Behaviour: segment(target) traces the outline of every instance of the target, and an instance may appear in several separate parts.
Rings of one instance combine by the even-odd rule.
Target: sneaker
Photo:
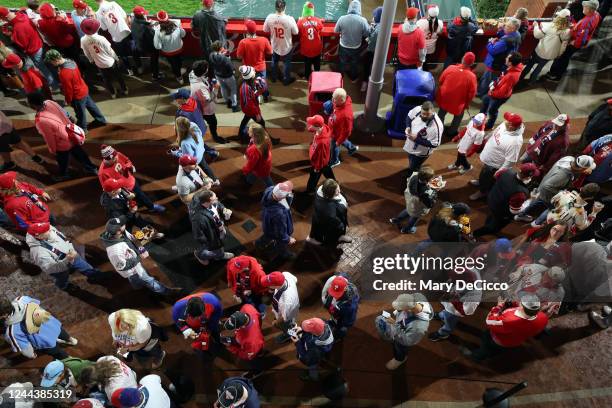
[[[447,169],[453,171],[451,170],[456,170],[460,167],[454,164],[451,164],[447,166]]]
[[[451,336],[449,334],[443,335],[438,332],[433,332],[428,335],[429,340],[435,342],[447,339]]]
[[[42,157],[38,155],[35,155],[31,157],[31,159],[32,161],[38,164],[42,164],[44,161]]]
[[[152,212],[157,213],[162,213],[166,211],[166,207],[162,205],[156,204],[155,203],[153,207],[151,210]]]
[[[473,166],[471,166],[467,168],[461,167],[458,172],[462,175],[469,171],[473,169]]]
[[[475,179],[473,179],[469,181],[469,184],[473,186],[478,186],[480,185],[479,180]]]
[[[130,76],[134,76],[134,73],[132,69],[127,69],[127,75]]]
[[[0,168],[0,172],[4,172],[15,169],[17,167],[15,162],[11,161],[7,161],[9,162],[5,162]]]
[[[338,239],[338,243],[351,243],[353,241],[352,238],[346,235],[341,235]]]
[[[364,81],[364,83],[363,81],[360,89],[360,93],[361,91],[362,93],[367,91],[368,83]]]
[[[307,236],[306,241],[307,242],[311,244],[319,246],[320,245],[322,245],[323,244],[319,241],[315,239],[310,237],[311,236]]]
[[[241,108],[237,105],[232,107],[232,112],[240,112],[241,110]]]
[[[514,216],[514,220],[516,221],[523,222],[531,222],[533,221],[533,217],[529,215],[524,215],[518,214]]]
[[[129,94],[129,90],[126,88],[125,90],[121,91],[121,95],[124,96],[128,96]]]
[[[236,256],[233,253],[229,252],[224,252],[223,257],[222,259],[224,260],[228,260],[233,258]]]
[[[210,150],[206,151],[211,158],[211,159],[215,160],[219,158],[220,154],[217,150]]]
[[[400,221],[398,218],[390,218],[389,221],[389,223],[396,225],[399,225]]]
[[[219,144],[224,144],[228,143],[228,140],[222,137],[218,136],[215,138],[213,138],[214,141]]]
[[[606,318],[599,313],[595,311],[590,311],[589,316],[590,320],[594,322],[596,325],[602,329],[605,329],[609,327],[606,321]]]
[[[153,239],[163,239],[165,236],[165,234],[160,232],[156,232],[153,237]]]
[[[162,354],[160,358],[153,361],[152,364],[152,369],[158,369],[162,366],[164,358],[165,358],[167,352],[163,351],[162,350]]]
[[[415,225],[414,227],[408,228],[405,227],[401,228],[400,232],[403,234],[412,234],[416,233],[417,229]]]
[[[269,95],[263,95],[263,99],[264,103],[266,103],[270,102],[271,99]]]
[[[198,262],[205,266],[206,266],[211,262],[208,260],[206,260],[199,258],[197,251],[198,250],[194,250],[193,253],[194,256]]]
[[[59,338],[57,339],[57,343],[62,344],[64,344],[68,346],[75,346],[78,344],[78,340],[77,339],[73,337],[68,337],[70,338],[66,341],[63,340]]]
[[[406,360],[406,359],[401,360],[397,360],[394,358],[387,362],[385,366],[387,370],[394,370],[401,366]]]
[[[212,182],[212,186],[219,186],[221,184],[219,179],[217,179]]]
[[[359,147],[360,146],[355,146],[354,148],[348,151],[349,156],[353,156],[357,151],[358,153]]]
[[[469,199],[473,201],[478,200],[484,197],[486,195],[479,191],[477,191],[477,192],[469,196]]]
[[[341,161],[339,160],[335,162],[329,164],[330,167],[333,168],[341,164]]]

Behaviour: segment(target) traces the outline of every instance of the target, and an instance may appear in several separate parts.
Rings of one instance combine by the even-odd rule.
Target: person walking
[[[566,155],[570,142],[569,130],[570,128],[570,118],[565,114],[561,114],[553,119],[544,123],[533,136],[529,139],[527,147],[519,161],[522,163],[533,163],[538,167],[540,175],[545,175],[559,159]]]
[[[323,19],[319,18],[315,16],[315,8],[313,2],[307,1],[303,6],[301,18],[297,22],[299,37],[299,51],[304,59],[304,78],[308,81],[312,71],[318,72],[320,69],[321,56],[323,45],[321,34],[323,27]]]
[[[209,82],[209,66],[208,62],[204,60],[193,62],[192,69],[188,75],[190,86],[191,96],[197,100],[202,108],[203,117],[209,127],[213,139],[216,143],[223,144],[229,142],[224,138],[219,136],[217,130],[217,118],[215,114],[215,102],[217,90],[220,86],[214,82]]]
[[[406,120],[406,130],[405,128],[406,140],[402,149],[408,153],[408,160],[409,164],[407,177],[410,177],[414,171],[418,171],[421,166],[440,144],[442,139],[443,127],[442,122],[435,112],[433,105],[430,101],[426,101],[420,106],[415,107],[409,111]]]
[[[475,153],[482,145],[485,137],[484,126],[485,128],[486,115],[482,113],[479,113],[471,119],[466,127],[456,136],[450,141],[454,142],[458,142],[457,149],[457,157],[454,163],[447,166],[447,170],[458,170],[459,174],[464,174],[472,169],[472,166],[466,158],[469,157]]]
[[[439,107],[438,116],[443,125],[447,113],[453,114],[453,119],[445,134],[452,137],[456,136],[465,112],[469,107],[471,102],[476,94],[477,83],[476,76],[472,70],[475,63],[475,55],[471,52],[467,52],[462,59],[461,64],[451,65],[443,71],[439,79],[436,97],[436,102]]]
[[[499,109],[511,96],[514,88],[518,82],[523,69],[521,53],[513,52],[506,57],[506,70],[490,84],[488,94],[481,96],[482,104],[480,112],[487,114],[487,122],[485,128],[485,132],[493,128],[497,119]]]
[[[324,284],[321,296],[324,308],[328,310],[330,314],[330,319],[326,321],[332,330],[335,341],[340,341],[347,335],[348,331],[355,323],[360,300],[360,295],[358,290],[354,283],[350,281],[347,275],[343,274],[332,275]]]
[[[227,19],[214,9],[214,0],[202,0],[202,8],[195,13],[191,21],[192,34],[199,39],[201,49],[205,58],[208,59],[212,51],[213,53],[212,44],[218,40],[222,47],[226,46],[227,38],[226,29]]]
[[[267,288],[262,285],[262,281],[266,275],[261,264],[253,257],[245,255],[240,255],[229,260],[226,267],[228,287],[232,290],[234,300],[243,304],[250,304],[257,308],[260,314],[264,315],[266,307],[262,300],[263,296],[268,292]]]
[[[54,222],[54,218],[51,214],[47,202],[51,201],[50,195],[42,189],[25,182],[17,180],[17,173],[13,171],[0,174],[0,199],[2,203],[3,211],[12,227],[19,231],[26,232],[30,224]]]
[[[207,153],[207,146],[204,142],[203,137],[204,133],[202,133],[201,128],[195,123],[191,121],[185,116],[177,116],[175,122],[175,129],[177,137],[176,142],[178,149],[174,147],[169,150],[169,154],[179,158],[185,155],[194,156],[198,162],[198,165],[202,168],[208,177],[210,177],[215,185],[219,185],[220,183],[213,170],[208,164],[206,160],[205,153]],[[188,103],[196,100],[190,97],[189,102],[182,106],[188,106],[194,109],[190,114],[197,114],[199,110],[195,104]]]
[[[432,186],[429,182],[434,178],[435,174],[432,168],[427,166],[423,166],[407,180],[407,186],[404,192],[404,196],[406,204],[405,209],[400,212],[396,217],[389,219],[389,222],[399,227],[402,234],[412,234],[416,233],[416,225],[419,219],[428,213],[435,203],[437,199],[437,189]],[[400,225],[405,219],[409,219],[405,226]]]
[[[248,304],[244,304],[239,311],[234,312],[223,324],[223,329],[234,332],[232,337],[222,337],[222,341],[230,352],[238,357],[238,359],[246,361],[249,365],[250,369],[249,373],[257,373],[261,371],[259,357],[264,347],[264,338],[261,330],[260,315],[256,308],[252,305]]]
[[[78,38],[74,22],[68,20],[65,12],[55,9],[51,3],[43,3],[39,9],[41,18],[38,23],[38,29],[44,38],[49,47],[59,50],[62,55],[78,63],[79,52]]]
[[[345,197],[342,195],[340,187],[334,179],[327,179],[318,189],[316,195],[310,233],[306,240],[308,242],[315,245],[324,245],[332,247],[336,247],[341,244],[353,242],[351,238],[347,235],[348,221],[348,205]]]
[[[316,190],[318,182],[322,174],[329,179],[335,179],[334,173],[330,165],[331,149],[331,131],[329,126],[324,123],[323,117],[318,115],[307,118],[307,130],[314,135],[309,150],[309,155],[311,166],[310,175],[307,183],[306,192],[309,194],[314,194]]]
[[[282,333],[274,339],[279,344],[289,342],[291,337],[288,333],[289,330],[297,327],[296,321],[299,311],[300,303],[297,285],[297,278],[289,272],[282,272],[275,271],[260,278],[260,282],[261,286],[267,289],[272,298],[272,309],[274,316],[273,326],[279,328]]]
[[[399,27],[397,43],[398,63],[397,70],[406,69],[416,69],[421,67],[425,61],[426,57],[426,45],[424,32],[418,27],[417,23],[419,11],[417,8],[411,7],[406,10],[406,17],[404,23]]]
[[[184,85],[182,66],[182,59],[183,39],[186,35],[186,31],[182,28],[180,20],[170,19],[168,13],[161,9],[156,15],[159,25],[154,26],[154,47],[159,50],[160,54],[166,58],[179,85]]]
[[[220,41],[214,41],[211,46],[212,51],[209,56],[210,66],[218,83],[219,83],[222,95],[226,102],[227,107],[234,112],[240,111],[240,107],[238,106],[237,91],[237,85],[235,77],[235,70],[232,62],[228,55],[228,52],[222,45]]]
[[[155,48],[154,43],[155,30],[154,28],[157,22],[152,22],[147,19],[148,10],[141,6],[135,6],[132,11],[133,13],[133,18],[130,27],[131,33],[134,43],[135,51],[139,58],[143,56],[149,56],[150,60],[150,65],[153,81],[158,81],[162,78],[159,71],[159,50]]]
[[[136,195],[126,188],[125,180],[106,179],[101,187],[103,191],[100,198],[100,204],[105,210],[107,219],[120,218],[127,224],[127,228],[130,233],[135,226],[141,229],[146,228],[150,228],[150,222],[142,217],[138,212],[138,204],[135,199]],[[153,238],[158,239],[163,238],[164,234],[156,232]]]
[[[324,320],[315,317],[303,321],[296,336],[292,336],[291,339],[296,344],[297,357],[307,368],[307,372],[300,376],[300,379],[304,381],[319,381],[319,366],[324,357],[331,351],[334,343],[334,339],[332,331],[329,325]]]
[[[361,4],[359,0],[352,0],[349,4],[347,14],[340,17],[337,21],[333,31],[340,36],[338,55],[339,59],[339,72],[346,74],[351,81],[355,82],[359,79],[358,74],[358,68],[363,39],[369,36],[370,28],[368,22],[361,14]]]
[[[347,148],[349,155],[353,155],[359,150],[359,146],[353,145],[349,139],[352,133],[354,117],[351,99],[343,88],[338,88],[333,91],[331,102],[332,100],[333,110],[328,121],[333,144],[331,152],[330,167],[334,167],[340,164],[340,145]]]
[[[259,96],[264,94],[267,88],[265,80],[261,77],[256,77],[256,72],[254,67],[242,65],[239,70],[243,79],[240,89],[240,106],[244,115],[239,127],[239,136],[242,144],[248,143],[246,130],[249,122],[251,119],[265,128],[265,121],[262,116],[258,98]],[[276,138],[271,138],[272,144],[278,144],[281,140]]]
[[[291,75],[291,64],[293,52],[293,47],[292,36],[298,35],[299,31],[295,19],[291,16],[285,14],[286,4],[286,0],[276,0],[275,5],[276,12],[267,16],[264,22],[263,31],[270,34],[271,43],[273,52],[270,78],[271,82],[276,82],[277,75],[278,63],[282,60],[284,67],[283,73],[281,78],[283,85],[287,86],[294,82],[296,78]]]
[[[218,387],[217,391],[218,399],[214,404],[214,408],[260,408],[260,402],[258,394],[251,380],[244,377],[229,377]]]
[[[296,240],[293,236],[294,229],[291,211],[291,207],[293,200],[293,183],[289,180],[273,186],[268,187],[264,192],[261,202],[263,207],[262,214],[262,235],[255,243],[257,248],[261,250],[269,256],[270,264],[274,266],[274,269],[285,261],[294,257],[296,255],[288,248],[295,244]]]
[[[226,208],[218,199],[215,193],[207,190],[208,191],[201,191],[195,194],[189,208],[190,217],[192,225],[192,230],[194,237],[200,247],[193,252],[198,262],[205,266],[209,264],[211,260],[228,260],[234,257],[234,254],[225,251],[223,245],[223,241],[227,235],[227,231],[224,223],[231,217],[232,211]]]
[[[30,57],[26,56],[22,58],[18,55],[10,52],[2,62],[2,67],[15,74],[21,82],[23,86],[23,91],[27,95],[35,93],[43,95],[47,99],[53,100],[52,95],[47,82]]]
[[[461,59],[467,52],[471,51],[472,47],[473,38],[478,29],[477,25],[472,19],[472,13],[469,7],[462,6],[460,9],[460,14],[447,24],[447,37],[446,50],[447,56],[444,63],[444,69],[453,64],[459,63]]]
[[[260,125],[256,123],[252,123],[249,127],[248,133],[250,138],[249,145],[246,150],[245,155],[246,162],[242,168],[242,172],[244,179],[248,186],[252,186],[258,179],[262,180],[267,187],[273,186],[273,182],[271,177],[272,159],[272,148],[269,135],[265,129]]]
[[[2,166],[0,166],[0,173],[3,173],[12,170],[17,167],[16,163],[12,160],[11,155],[14,148],[18,149],[29,155],[32,161],[38,164],[42,164],[43,160],[32,148],[26,141],[22,140],[20,135],[13,125],[11,120],[0,110],[0,156],[3,161]]]
[[[213,182],[198,165],[197,158],[188,154],[184,154],[179,159],[179,166],[176,178],[176,190],[182,202],[189,206],[195,194],[199,191],[203,191],[210,190],[213,186]]]

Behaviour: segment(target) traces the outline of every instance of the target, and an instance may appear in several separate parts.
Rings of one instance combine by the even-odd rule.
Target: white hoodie
[[[273,309],[274,314],[277,319],[281,318],[283,321],[288,322],[294,321],[298,315],[300,304],[299,296],[297,286],[297,278],[292,274],[288,272],[282,272],[288,285],[287,289],[282,294],[278,303],[279,312],[277,312]],[[275,294],[276,292],[280,289],[276,289]]]

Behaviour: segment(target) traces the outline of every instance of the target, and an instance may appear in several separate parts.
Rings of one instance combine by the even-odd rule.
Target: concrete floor
[[[460,356],[458,345],[477,345],[489,305],[482,305],[474,316],[464,320],[450,342],[433,343],[425,339],[410,351],[407,366],[391,374],[383,366],[391,356],[391,349],[376,338],[371,322],[384,304],[365,300],[361,305],[358,321],[346,340],[334,348],[329,365],[342,365],[351,390],[343,404],[331,404],[322,398],[319,387],[299,381],[301,367],[292,345],[276,346],[270,315],[264,324],[268,369],[254,384],[271,407],[289,407],[318,405],[356,407],[474,407],[485,387],[507,388],[526,379],[530,385],[513,400],[513,406],[536,407],[612,407],[612,391],[609,380],[612,369],[612,339],[609,331],[597,332],[590,328],[585,314],[569,314],[552,320],[552,335],[479,366]],[[164,281],[193,290],[213,290],[224,299],[224,308],[232,307],[221,264],[202,269],[190,255],[193,248],[184,207],[170,190],[176,170],[175,162],[163,153],[174,137],[171,125],[173,116],[167,95],[171,89],[130,78],[131,97],[110,101],[103,92],[93,94],[112,125],[91,131],[85,148],[98,163],[100,143],[113,143],[134,161],[142,188],[170,210],[162,216],[147,215],[169,235],[167,241],[151,249],[153,260],[146,261],[149,271]],[[298,195],[294,207],[298,260],[283,267],[298,276],[302,307],[300,317],[325,316],[319,298],[322,282],[334,270],[357,273],[368,256],[382,243],[401,247],[425,239],[427,218],[421,221],[415,236],[400,235],[386,221],[403,208],[402,184],[406,158],[399,144],[381,135],[355,134],[355,141],[362,146],[361,152],[334,169],[350,205],[350,233],[355,239],[337,260],[304,245],[310,226],[311,205],[308,198]],[[209,406],[216,385],[229,375],[236,375],[245,369],[230,356],[223,355],[210,366],[195,360],[189,346],[171,327],[170,305],[155,301],[142,291],[134,291],[117,275],[104,286],[90,285],[80,275],[72,278],[83,290],[72,297],[56,289],[48,278],[21,259],[23,248],[3,244],[0,253],[0,286],[8,297],[26,293],[40,299],[81,343],[69,353],[89,358],[113,353],[106,314],[123,307],[137,308],[170,330],[170,341],[164,345],[169,354],[161,373],[165,380],[180,372],[195,380],[197,399],[186,406]],[[24,135],[48,161],[43,167],[31,163],[21,154],[15,158],[25,179],[46,187],[55,200],[50,206],[62,230],[85,247],[92,262],[106,272],[112,271],[98,238],[105,222],[98,200],[100,189],[96,178],[86,176],[54,185],[50,177],[56,165],[31,127],[32,114],[21,102],[2,97],[0,109],[9,112]],[[307,135],[303,130],[307,107],[304,80],[286,88],[275,83],[271,88],[273,100],[262,109],[273,135],[283,140],[274,150],[274,180],[292,179],[298,192],[304,189],[308,176]],[[538,124],[562,111],[572,116],[572,134],[580,134],[586,115],[612,92],[610,76],[604,73],[516,93],[504,108],[525,114],[529,136]],[[236,250],[254,254],[252,242],[260,235],[260,207],[261,184],[246,192],[239,180],[244,148],[233,143],[221,147],[222,157],[212,165],[223,184],[218,191],[223,202],[235,211],[229,227],[235,241]],[[474,189],[465,184],[479,169],[462,176],[444,170],[455,156],[454,145],[446,143],[427,162],[449,182],[440,199],[465,202]],[[0,382],[36,377],[49,358],[27,361],[13,356],[5,345],[0,347]],[[241,117],[220,106],[217,113],[224,137],[234,135]],[[481,226],[487,211],[486,203],[475,203],[472,226]],[[517,237],[525,231],[525,225],[512,224],[503,231],[504,236]],[[359,111],[363,98],[352,83],[345,84]],[[381,114],[390,108],[390,87],[387,82],[381,102]],[[241,226],[251,219],[258,227],[249,233]],[[140,376],[151,371],[136,367]],[[431,322],[430,331],[438,328],[438,322]],[[470,110],[477,112],[476,101]]]

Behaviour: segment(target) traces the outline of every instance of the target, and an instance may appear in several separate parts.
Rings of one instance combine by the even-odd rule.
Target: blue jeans
[[[265,70],[261,71],[257,71],[256,73],[256,77],[260,77],[266,79],[267,79],[267,71]],[[269,97],[270,93],[269,91],[269,87],[266,87],[266,89],[262,95],[266,98]]]
[[[237,85],[235,77],[233,76],[225,78],[218,76],[215,77],[220,85],[221,92],[223,97],[226,101],[230,101],[232,107],[236,107],[238,105],[237,96]]]
[[[520,216],[528,215],[531,213],[535,213],[535,210],[539,211],[543,211],[548,209],[549,208],[549,204],[547,202],[537,198],[532,200],[526,208],[517,215],[521,215]]]
[[[271,79],[276,80],[277,76],[277,70],[279,61],[282,61],[284,64],[283,81],[288,81],[291,76],[291,64],[293,51],[290,51],[289,53],[283,56],[279,55],[275,53],[272,54],[271,75]]]
[[[498,117],[499,109],[509,98],[498,99],[491,97],[488,95],[484,95],[482,98],[482,105],[480,113],[485,113],[487,116],[487,122],[485,126],[486,129],[490,129],[494,127],[497,117]]]
[[[336,140],[332,139],[332,145],[331,158],[330,163],[335,163],[339,161],[340,150],[340,146],[336,144]],[[354,151],[354,149],[356,149],[355,145],[347,139],[346,141],[342,143],[342,146],[346,147],[349,152]]]
[[[358,77],[358,69],[361,50],[360,48],[353,49],[344,47],[340,45],[339,48],[339,72],[347,74],[350,80],[356,80]]]
[[[410,177],[414,171],[418,171],[423,163],[426,161],[429,156],[419,156],[412,154],[409,153],[408,156],[409,165],[407,177]]]
[[[458,322],[459,317],[445,310],[443,310],[437,314],[442,320],[444,324],[438,331],[438,334],[443,335],[449,335],[455,328]]]
[[[396,218],[400,221],[400,222],[406,219],[408,219],[407,223],[402,229],[408,230],[416,226],[417,223],[419,219],[419,217],[413,217],[409,215],[406,209],[403,209]]]
[[[405,346],[395,342],[393,342],[393,355],[394,359],[400,361],[404,361],[407,357],[407,351],[408,353],[409,346]]]
[[[93,100],[88,94],[84,98],[77,100],[76,99],[72,101],[72,106],[75,112],[77,120],[77,125],[83,129],[87,131],[87,110],[92,115],[95,120],[101,123],[106,123],[106,119]]]
[[[246,181],[249,185],[253,185],[257,180],[257,179],[261,179],[267,187],[273,186],[274,184],[272,179],[270,176],[264,177],[258,177],[253,174],[254,173],[250,173],[246,175]]]
[[[83,258],[79,255],[70,266],[69,270],[66,270],[62,272],[51,274],[54,280],[55,285],[60,289],[64,289],[68,286],[69,276],[71,270],[75,270],[79,272],[88,277],[93,276],[99,272]]]
[[[165,294],[168,290],[168,288],[153,277],[148,274],[141,265],[142,270],[139,274],[135,274],[128,277],[128,280],[134,289],[139,289],[145,287],[155,293],[161,294]]]
[[[489,84],[493,81],[499,77],[499,74],[488,70],[486,70],[481,78],[480,83],[479,81],[477,92],[477,96],[482,97],[482,96],[487,94],[489,90]]]
[[[42,74],[45,78],[48,84],[51,89],[59,89],[59,81],[56,76],[52,74],[52,73],[44,62],[43,50],[41,47],[35,54],[30,56],[33,62],[36,67]]]

